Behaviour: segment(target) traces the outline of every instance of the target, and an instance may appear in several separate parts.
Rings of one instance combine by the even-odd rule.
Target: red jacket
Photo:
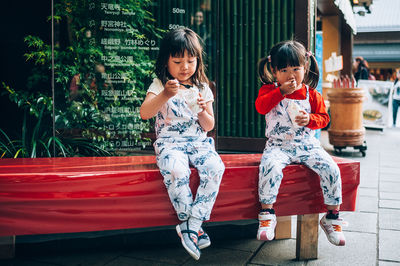
[[[307,90],[305,85],[300,89],[295,91],[291,94],[283,96],[280,91],[279,87],[277,87],[273,84],[265,84],[260,88],[258,96],[255,102],[257,112],[263,115],[267,114],[274,107],[283,99],[286,97],[290,99],[306,99]],[[306,126],[311,129],[318,129],[326,127],[330,119],[325,106],[324,101],[320,93],[310,87],[309,92],[309,100],[311,107],[310,119],[309,124]]]

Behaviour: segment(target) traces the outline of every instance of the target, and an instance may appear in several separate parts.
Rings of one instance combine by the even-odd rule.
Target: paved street
[[[292,227],[292,239],[263,242],[255,240],[257,225],[254,221],[245,225],[214,225],[205,227],[212,238],[212,245],[203,251],[199,261],[193,260],[183,249],[173,228],[150,232],[130,233],[94,238],[73,239],[40,243],[28,243],[31,238],[17,238],[17,257],[12,260],[0,261],[0,265],[28,265],[32,266],[65,265],[105,265],[109,266],[140,265],[308,265],[378,265],[383,266],[400,265],[400,138],[400,128],[381,131],[367,130],[366,136],[367,146],[366,157],[362,157],[359,152],[350,147],[344,150],[341,156],[361,161],[361,180],[356,212],[343,212],[341,216],[349,222],[349,226],[344,228],[347,241],[345,247],[337,247],[330,244],[320,228],[319,233],[319,256],[318,260],[302,261],[295,261],[295,221]],[[327,132],[323,130],[321,138],[322,144],[328,152],[332,153],[333,148],[328,142]]]

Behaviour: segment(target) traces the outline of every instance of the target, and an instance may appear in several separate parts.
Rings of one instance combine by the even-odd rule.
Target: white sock
[[[198,232],[199,231],[201,226],[203,222],[203,221],[199,219],[194,217],[190,217],[188,221],[189,227],[189,229],[195,232]]]

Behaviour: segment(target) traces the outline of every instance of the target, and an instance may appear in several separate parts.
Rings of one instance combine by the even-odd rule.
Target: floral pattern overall
[[[282,170],[289,164],[294,163],[303,164],[317,173],[320,177],[320,185],[323,192],[324,202],[327,205],[340,205],[342,202],[340,169],[329,154],[321,147],[319,141],[314,137],[315,131],[306,127],[296,127],[292,125],[296,122],[291,120],[287,110],[290,101],[295,101],[301,109],[309,113],[311,112],[311,107],[309,101],[309,88],[307,85],[307,96],[305,100],[297,100],[285,98],[268,113],[266,115],[267,126],[266,127],[266,136],[268,139],[264,150],[259,168],[259,199],[262,204],[271,204],[275,203],[283,176]]]
[[[197,114],[193,114],[187,105],[184,98],[178,94],[169,99],[156,116],[156,129],[157,139],[154,145],[157,160],[157,164],[164,179],[164,183],[167,189],[169,197],[180,221],[184,221],[192,216],[204,221],[209,220],[212,209],[219,191],[220,184],[225,168],[225,167],[220,157],[215,150],[214,140],[206,135],[208,133],[203,130],[198,121]],[[194,166],[198,171],[200,181],[194,201],[189,184],[191,170],[190,172],[189,164]]]

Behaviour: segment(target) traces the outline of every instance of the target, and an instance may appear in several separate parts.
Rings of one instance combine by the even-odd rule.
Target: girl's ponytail
[[[309,57],[308,63],[309,61],[309,67],[304,82],[310,86],[310,87],[315,88],[317,87],[319,79],[319,74],[320,76],[318,65],[315,57],[310,52],[309,56],[307,53],[306,57]]]
[[[262,83],[265,84],[273,83],[273,77],[269,71],[268,68],[268,64],[270,61],[270,55],[259,60],[258,65],[258,75]]]

